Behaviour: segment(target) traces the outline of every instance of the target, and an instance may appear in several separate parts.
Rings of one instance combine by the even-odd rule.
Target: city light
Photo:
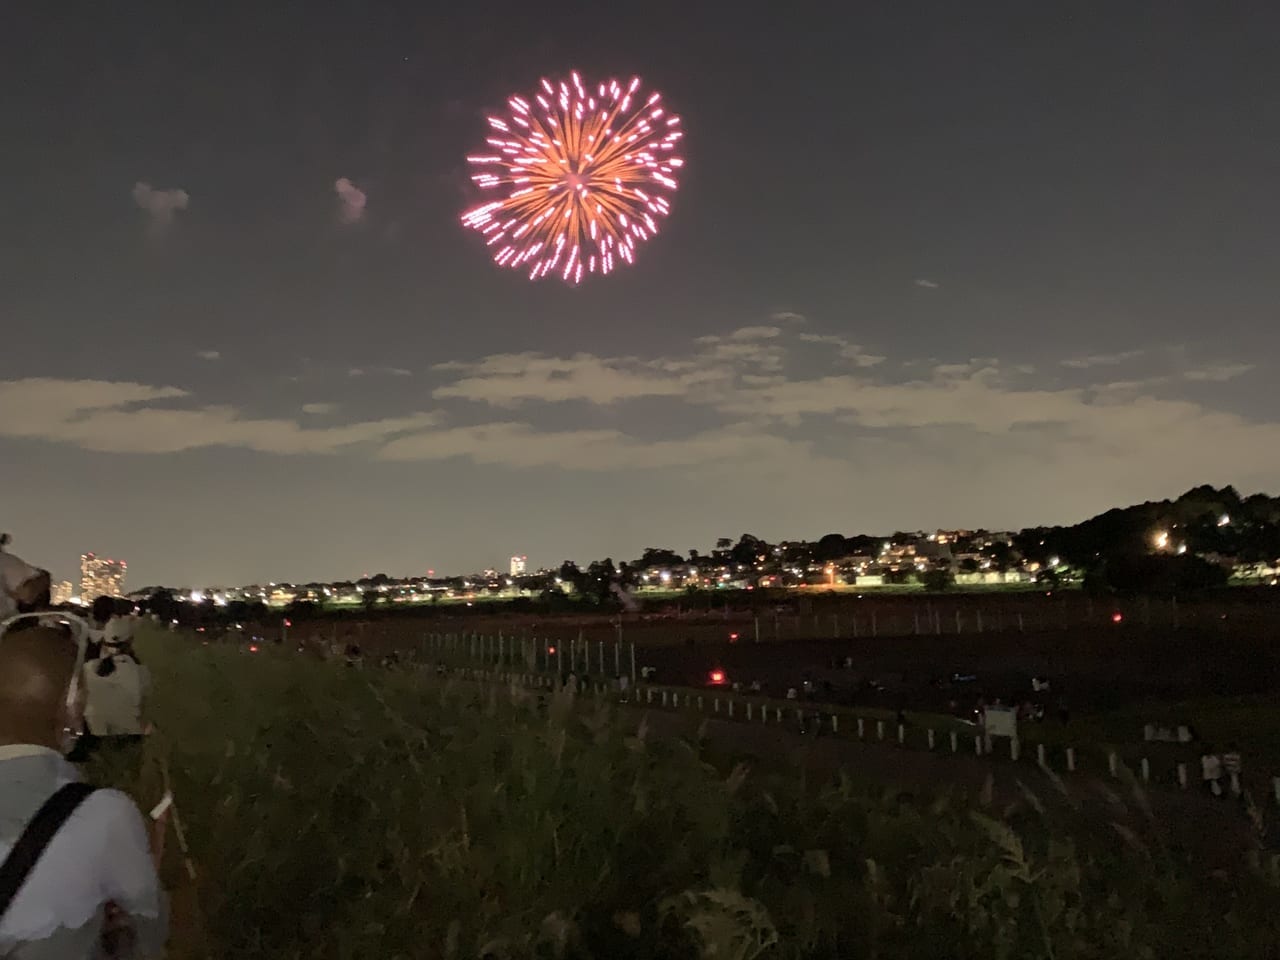
[[[127,566],[126,562],[97,557],[92,553],[86,553],[81,556],[81,598],[86,603],[91,603],[99,596],[119,597],[123,595],[123,584],[125,579]]]

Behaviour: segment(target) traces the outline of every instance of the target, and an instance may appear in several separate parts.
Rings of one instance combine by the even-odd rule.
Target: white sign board
[[[1017,715],[1015,709],[1007,707],[987,706],[985,713],[985,720],[984,729],[986,737],[1000,737],[1017,738]]]

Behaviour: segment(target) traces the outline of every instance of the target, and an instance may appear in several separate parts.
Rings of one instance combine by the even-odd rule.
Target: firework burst
[[[471,178],[481,189],[502,191],[504,196],[466,211],[461,218],[464,225],[483,234],[499,266],[526,270],[530,279],[541,279],[553,271],[563,280],[577,285],[586,273],[609,274],[621,262],[632,263],[639,243],[653,237],[677,187],[675,175],[684,162],[675,152],[682,135],[679,118],[664,111],[658,92],[642,97],[638,77],[624,86],[614,79],[589,90],[576,72],[558,83],[544,79],[531,100],[516,95],[509,99],[510,114],[504,118],[489,116],[488,153],[467,157],[475,171]]]

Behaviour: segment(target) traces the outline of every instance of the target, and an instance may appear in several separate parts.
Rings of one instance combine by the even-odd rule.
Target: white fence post
[[[751,721],[752,718],[753,708],[752,702],[748,701],[746,705],[746,717],[747,721]]]
[[[1017,737],[1012,737],[1010,740],[1010,759],[1016,761],[1019,759],[1020,745],[1019,741]]]
[[[900,724],[898,725],[897,736],[898,744],[900,745],[904,744],[905,738],[905,729],[904,725]]]
[[[1141,775],[1143,782],[1150,782],[1150,767],[1148,758],[1144,756],[1140,762]]]
[[[1177,777],[1179,785],[1184,791],[1188,788],[1188,778],[1187,767],[1185,763],[1177,763]]]
[[[883,720],[878,720],[876,724],[877,736],[878,740],[883,741],[884,739],[884,724]]]
[[[1273,795],[1277,805],[1280,805],[1280,776],[1275,776],[1272,781],[1273,785]]]
[[[734,700],[730,698],[727,702],[728,706],[728,715],[732,720],[734,713]]]
[[[927,744],[930,751],[934,750],[935,744],[935,732],[931,727],[927,731]]]
[[[1066,747],[1066,758],[1067,770],[1070,772],[1074,772],[1076,768],[1075,759],[1075,752],[1073,747]]]
[[[858,717],[856,722],[857,724],[857,733],[860,740],[865,738],[865,723],[864,718]],[[1280,778],[1277,778],[1277,802],[1280,803]]]
[[[832,734],[838,734],[838,715],[833,714],[831,717]]]
[[[719,698],[713,698],[713,708],[715,713],[720,713],[720,702]]]
[[[974,737],[975,756],[981,756],[983,752],[982,737],[979,735]]]
[[[1044,744],[1037,744],[1037,762],[1039,766],[1044,767],[1046,766],[1046,750]]]
[[[1117,757],[1114,752],[1108,752],[1108,768],[1110,776],[1114,777],[1118,777],[1118,770]]]
[[[952,731],[950,734],[950,738],[951,752],[954,754],[958,753],[958,735],[956,731]]]

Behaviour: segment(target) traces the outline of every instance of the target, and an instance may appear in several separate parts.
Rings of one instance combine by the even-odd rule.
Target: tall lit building
[[[512,556],[510,562],[510,576],[516,577],[525,575],[527,566],[527,556]]]
[[[81,599],[86,603],[91,603],[99,596],[119,597],[123,595],[123,587],[127,566],[126,562],[97,557],[90,552],[81,556]]]
[[[56,606],[64,604],[69,602],[73,595],[73,585],[71,581],[67,580],[63,580],[53,585],[51,589],[51,603]]]

